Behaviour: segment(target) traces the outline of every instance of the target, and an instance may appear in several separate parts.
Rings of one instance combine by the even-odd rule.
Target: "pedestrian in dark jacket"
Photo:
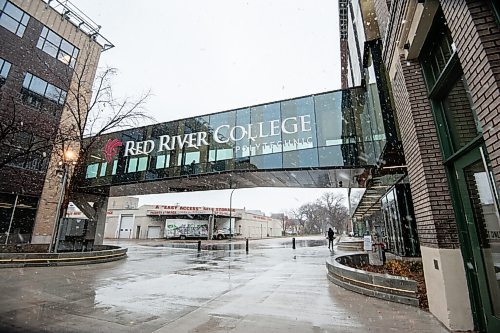
[[[334,232],[332,229],[333,228],[329,228],[328,233],[328,239],[329,241],[328,246],[330,250],[333,250],[333,246]]]

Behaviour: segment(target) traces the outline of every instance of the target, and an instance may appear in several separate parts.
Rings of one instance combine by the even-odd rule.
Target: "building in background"
[[[499,2],[490,0],[425,1],[339,0],[339,6],[347,6],[347,36],[341,37],[347,40],[348,65],[346,74],[349,86],[362,85],[376,106],[379,102],[382,114],[394,118],[405,155],[403,184],[409,188],[382,188],[379,193],[374,186],[366,192],[374,197],[374,211],[381,208],[386,219],[402,216],[401,209],[411,209],[406,204],[401,205],[397,191],[411,196],[423,264],[430,310],[449,330],[474,330],[500,332],[500,229],[498,199],[500,176],[500,57]],[[376,94],[370,85],[374,79],[379,90],[385,85],[388,93],[385,99]],[[413,235],[413,229],[399,223],[403,235]],[[396,197],[397,204],[389,203]]]
[[[139,199],[132,197],[113,197],[109,199],[104,235],[106,239],[146,239],[169,238],[209,238],[209,228],[213,225],[213,232],[211,236],[218,239],[233,237],[256,238],[277,237],[282,235],[282,220],[240,209],[219,208],[170,205],[145,205],[139,206]],[[68,218],[86,218],[74,205],[67,213]]]
[[[35,243],[50,243],[53,231],[58,199],[61,188],[60,179],[57,174],[58,165],[61,159],[60,147],[54,147],[54,141],[61,126],[70,122],[69,108],[74,106],[76,85],[80,83],[79,92],[90,95],[93,81],[101,52],[113,46],[99,34],[99,26],[68,2],[55,0],[45,1],[0,0],[0,186],[0,243],[30,242]]]

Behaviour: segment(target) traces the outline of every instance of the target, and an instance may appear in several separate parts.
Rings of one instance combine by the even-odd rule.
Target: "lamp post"
[[[229,236],[231,240],[232,238],[232,229],[231,225],[232,221],[232,198],[233,194],[236,189],[237,188],[233,189],[232,190],[230,196],[230,202],[229,223]]]
[[[53,252],[57,253],[60,235],[62,227],[61,218],[61,210],[64,199],[65,193],[69,170],[68,162],[74,162],[75,153],[71,150],[65,150],[63,156],[63,160],[59,164],[60,168],[57,171],[62,173],[61,188],[57,206],[54,226],[48,252]]]

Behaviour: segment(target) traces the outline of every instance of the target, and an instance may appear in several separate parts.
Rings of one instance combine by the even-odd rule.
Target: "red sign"
[[[108,163],[112,163],[114,156],[118,155],[118,147],[120,147],[124,144],[120,141],[115,138],[114,140],[109,139],[102,151],[105,158]]]

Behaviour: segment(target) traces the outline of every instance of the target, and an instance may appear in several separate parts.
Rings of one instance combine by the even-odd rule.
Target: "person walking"
[[[329,240],[328,246],[330,250],[333,250],[333,246],[334,232],[331,227],[330,229],[329,227],[328,234],[328,242]]]

